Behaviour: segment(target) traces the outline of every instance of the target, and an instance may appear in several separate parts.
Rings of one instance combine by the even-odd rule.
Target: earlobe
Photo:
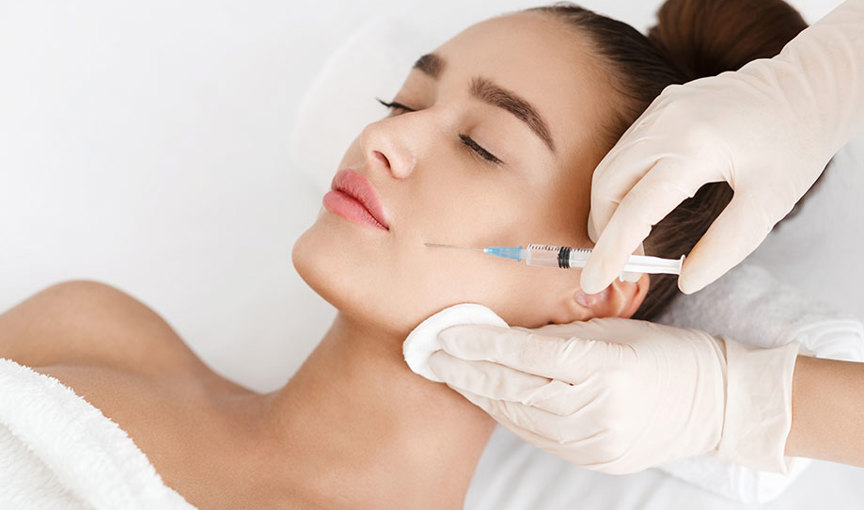
[[[648,274],[642,274],[640,278],[635,282],[629,283],[627,284],[633,288],[633,293],[629,296],[629,303],[618,316],[624,318],[629,318],[638,310],[645,298],[650,288],[650,278]]]
[[[608,300],[608,295],[610,291],[611,285],[600,292],[595,294],[588,294],[583,292],[582,289],[577,290],[574,299],[580,306],[593,311],[600,305],[604,303]]]
[[[629,318],[636,312],[647,294],[650,285],[648,274],[643,274],[636,282],[627,282],[617,279],[604,290],[596,294],[586,294],[581,289],[577,290],[574,296],[574,300],[579,306],[589,313],[590,317],[618,317]]]

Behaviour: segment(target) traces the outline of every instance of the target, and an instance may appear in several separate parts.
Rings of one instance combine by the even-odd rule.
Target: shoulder
[[[0,315],[0,357],[7,357],[28,366],[41,366],[61,364],[99,364],[151,374],[157,372],[204,366],[166,321],[144,303],[113,286],[95,280],[71,280],[52,285],[36,293]]]

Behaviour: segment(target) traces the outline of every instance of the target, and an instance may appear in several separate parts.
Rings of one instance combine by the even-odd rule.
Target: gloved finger
[[[468,391],[453,387],[453,389],[461,394],[468,400],[483,410],[508,429],[533,444],[540,446],[551,441],[560,444],[567,444],[569,449],[578,449],[581,441],[590,441],[602,432],[588,417],[581,423],[574,425],[574,416],[564,417],[516,402],[492,399]]]
[[[568,339],[572,337],[597,340],[610,341],[620,340],[622,336],[621,328],[611,328],[612,325],[620,323],[623,327],[627,324],[631,323],[635,320],[616,317],[607,317],[605,318],[593,318],[586,321],[581,320],[568,323],[559,324],[551,323],[535,328],[527,328],[519,326],[512,326],[508,329],[524,332],[526,335],[533,334],[558,337],[562,339]]]
[[[586,321],[578,321],[562,324],[549,324],[533,329],[523,329],[528,333],[534,333],[539,335],[559,337],[565,339],[573,337],[617,343],[626,343],[638,337],[646,336],[647,330],[654,326],[652,323],[645,323],[639,328],[633,328],[637,320],[618,317],[607,317],[599,318],[595,317]]]
[[[671,139],[665,136],[668,130],[661,127],[664,122],[678,124],[665,117],[679,86],[671,85],[665,89],[624,133],[615,145],[600,162],[593,173],[591,192],[591,205],[588,217],[588,236],[595,244],[624,199],[640,181],[655,169],[659,162],[670,157],[669,148],[678,148],[682,142],[678,139]],[[691,171],[682,175],[691,176],[696,175]],[[693,167],[682,163],[682,167]]]
[[[626,130],[615,145],[604,157],[597,166],[592,176],[591,201],[588,232],[592,241],[596,242],[599,235],[605,228],[619,204],[629,192],[660,160],[663,155],[669,155],[668,147],[676,147],[681,141],[664,138],[666,131],[657,125],[664,119],[662,113],[666,110],[675,85],[671,85],[659,96],[648,107]]]
[[[612,474],[622,474],[640,471],[648,466],[633,464],[625,461],[626,449],[621,449],[612,432],[601,428],[586,416],[584,420],[543,415],[540,411],[533,409],[526,409],[517,403],[496,401],[467,391],[454,388],[468,400],[482,409],[505,428],[524,441],[573,464],[589,469]]]
[[[703,288],[714,281],[740,262],[758,247],[779,219],[769,216],[756,201],[756,197],[737,191],[728,205],[716,219],[685,259],[678,282],[680,290],[687,295]]]
[[[448,386],[494,400],[515,402],[561,416],[573,415],[597,398],[597,389],[581,385],[574,385],[558,380],[529,374],[487,361],[467,361],[454,357],[443,351],[436,351],[429,359],[429,366]]]
[[[438,338],[443,350],[454,356],[464,360],[491,361],[526,373],[575,384],[579,383],[595,371],[607,365],[606,352],[609,344],[588,339],[572,338],[567,339],[543,335],[510,328],[486,325],[457,325],[446,328],[439,333]]]
[[[706,182],[705,175],[721,175],[716,172],[706,172],[692,167],[694,163],[684,165],[680,159],[667,158],[658,161],[650,171],[627,193],[603,230],[581,274],[581,287],[585,293],[597,293],[606,288],[621,272],[628,258],[651,232],[651,228],[685,200],[693,196],[698,189]]]
[[[588,236],[595,243],[605,228],[619,204],[631,189],[648,173],[658,160],[658,151],[655,139],[644,135],[636,122],[622,136],[619,141],[604,157],[596,167],[592,176],[591,201],[588,219]]]

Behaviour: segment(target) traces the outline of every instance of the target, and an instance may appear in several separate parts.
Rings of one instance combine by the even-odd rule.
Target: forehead
[[[467,83],[473,76],[482,75],[515,92],[533,105],[547,122],[556,144],[566,151],[578,148],[584,151],[586,141],[592,140],[599,131],[594,126],[607,116],[613,100],[608,73],[604,71],[598,57],[582,34],[549,15],[537,13],[518,13],[490,19],[471,26],[444,43],[434,52],[444,58],[446,65],[442,77],[445,81],[454,80]]]

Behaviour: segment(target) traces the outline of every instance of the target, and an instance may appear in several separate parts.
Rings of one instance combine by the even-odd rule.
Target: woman
[[[762,31],[744,31],[752,13],[734,1],[670,2],[649,40],[630,27],[572,6],[541,8],[500,16],[472,26],[420,59],[391,103],[391,115],[367,126],[347,150],[333,185],[364,196],[370,216],[341,193],[329,192],[317,220],[295,243],[291,259],[302,279],[340,311],[319,345],[289,382],[277,391],[261,395],[228,381],[205,366],[160,317],[122,292],[95,282],[65,282],[46,289],[0,316],[0,355],[61,380],[131,435],[168,485],[200,508],[460,508],[477,462],[495,422],[445,385],[431,383],[409,371],[401,356],[401,342],[422,319],[456,302],[475,302],[488,306],[512,326],[534,327],[606,316],[650,318],[674,296],[674,282],[642,276],[637,282],[617,281],[598,296],[581,293],[578,272],[556,272],[464,252],[425,247],[424,242],[477,246],[531,241],[589,247],[586,224],[592,170],[623,131],[665,86],[776,53],[804,25],[798,14],[782,2],[760,3],[773,17],[759,17]],[[728,199],[728,187],[707,187],[654,230],[645,247],[648,254],[678,256],[688,250]],[[699,32],[720,60],[677,40],[681,30],[703,20],[699,16],[718,17],[725,32]],[[707,68],[690,68],[688,58]],[[711,8],[694,11],[691,3]],[[533,307],[524,307],[529,292]]]

